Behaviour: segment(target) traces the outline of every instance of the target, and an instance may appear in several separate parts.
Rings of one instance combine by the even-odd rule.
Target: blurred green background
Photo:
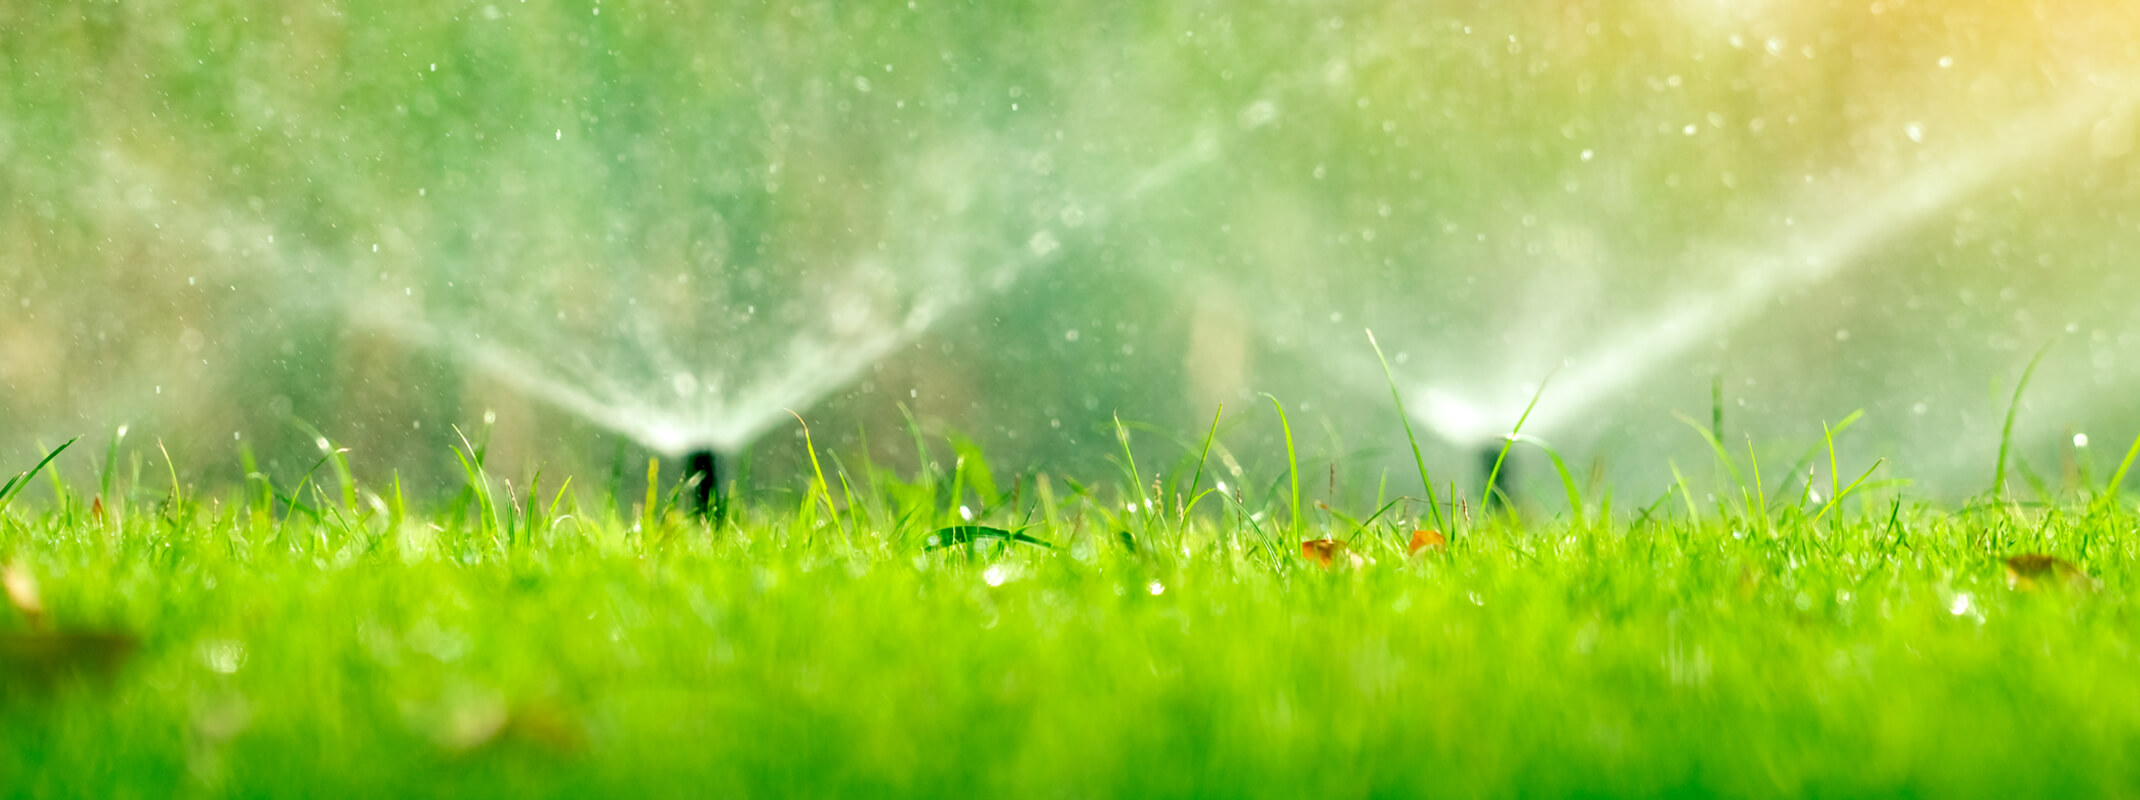
[[[2140,427],[2135,142],[2140,13],[2116,2],[1364,2],[1224,4],[487,2],[311,4],[177,0],[0,6],[0,464],[79,434],[98,444],[123,424],[141,452],[161,440],[188,482],[234,483],[244,446],[285,482],[319,459],[315,430],[350,448],[359,475],[398,473],[424,494],[456,486],[455,433],[494,412],[496,468],[607,476],[618,465],[700,444],[752,452],[753,481],[782,483],[800,455],[789,407],[846,460],[912,467],[903,405],[931,437],[970,437],[1002,472],[1031,467],[1105,476],[1115,416],[1191,438],[1227,403],[1229,457],[1266,479],[1282,461],[1264,391],[1285,400],[1308,463],[1363,491],[1410,458],[1365,328],[1388,350],[1440,475],[1474,485],[1475,450],[1551,375],[1536,431],[1625,495],[1654,496],[1674,462],[1706,469],[1706,447],[1672,412],[1708,421],[1719,381],[1730,434],[1787,463],[1853,409],[1867,414],[1844,444],[1852,472],[1881,455],[1923,495],[1954,497],[1986,487],[2013,383],[2038,347],[2051,345],[2021,415],[2017,453],[2049,483],[2108,470]]]

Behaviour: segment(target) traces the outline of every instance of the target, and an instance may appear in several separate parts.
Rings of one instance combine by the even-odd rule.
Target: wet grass
[[[1477,507],[1447,507],[1447,539],[1414,536],[1423,503],[1356,521],[1343,509],[1308,509],[1289,520],[1290,489],[1259,498],[1222,483],[1200,496],[1126,478],[1106,490],[1037,475],[1000,494],[978,454],[914,480],[835,467],[777,503],[762,493],[712,531],[664,497],[591,503],[489,476],[469,443],[470,489],[432,512],[404,508],[396,485],[253,485],[225,495],[100,484],[86,499],[58,479],[0,519],[8,603],[0,609],[0,785],[9,796],[495,795],[580,796],[1310,796],[1530,794],[2117,795],[2140,780],[2140,676],[2135,666],[2135,513],[2103,488],[2047,504],[1928,509],[1876,487],[1834,502],[1664,497],[1644,511],[1482,517]]]

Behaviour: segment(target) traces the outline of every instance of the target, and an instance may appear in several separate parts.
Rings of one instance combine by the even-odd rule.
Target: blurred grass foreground
[[[1521,521],[1458,501],[1444,531],[1414,532],[1421,507],[1343,508],[1273,497],[1238,505],[1191,462],[1148,489],[1131,480],[1102,493],[1040,477],[1003,495],[953,474],[839,473],[840,505],[814,485],[800,507],[741,506],[713,530],[673,505],[478,478],[443,512],[406,509],[394,485],[336,480],[217,496],[182,494],[161,481],[56,486],[58,506],[0,509],[0,793],[19,797],[417,796],[1073,796],[1803,795],[2117,796],[2139,778],[2127,753],[2140,743],[2140,674],[2134,668],[2135,517],[2110,480],[2035,510],[1992,499],[1956,514],[1840,491],[1720,501],[1678,491],[1618,522],[1609,508]]]

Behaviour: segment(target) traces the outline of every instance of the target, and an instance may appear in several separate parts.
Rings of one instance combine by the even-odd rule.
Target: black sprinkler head
[[[717,456],[713,450],[697,450],[685,455],[683,478],[686,488],[693,500],[695,513],[702,519],[718,524],[725,518],[725,500],[720,491],[720,479]]]

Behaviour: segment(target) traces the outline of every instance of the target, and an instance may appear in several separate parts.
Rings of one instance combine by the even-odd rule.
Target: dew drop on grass
[[[1950,604],[1949,609],[1951,615],[1960,616],[1970,612],[1972,605],[1972,597],[1966,593],[1958,593],[1953,598]]]
[[[985,582],[992,587],[998,587],[1004,584],[1008,578],[1007,570],[1001,565],[992,565],[984,571],[983,577]]]
[[[1155,580],[1148,584],[1147,589],[1150,594],[1154,596],[1162,595],[1166,591],[1166,587],[1160,582]]]
[[[2084,433],[2079,433],[2074,436],[2073,441],[2074,447],[2078,449],[2086,449],[2089,445],[2089,437]]]
[[[962,505],[959,508],[959,513],[962,519],[971,523],[974,519],[974,514],[968,506]]]
[[[202,664],[210,670],[220,674],[233,674],[243,667],[247,659],[247,650],[244,643],[234,640],[212,640],[201,643],[199,654]]]

